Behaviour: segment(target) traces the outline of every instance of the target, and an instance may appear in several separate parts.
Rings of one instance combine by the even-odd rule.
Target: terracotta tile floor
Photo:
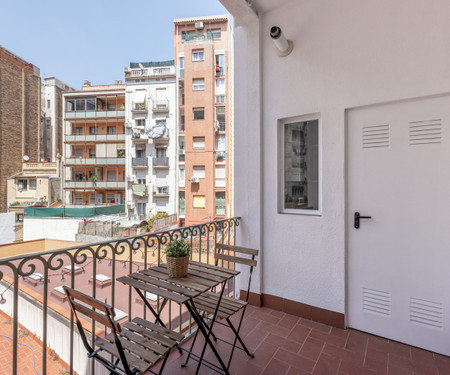
[[[342,330],[269,309],[250,306],[247,310],[242,330],[245,341],[254,353],[256,358],[248,358],[243,351],[237,349],[229,372],[234,375],[270,374],[279,375],[301,375],[305,374],[336,375],[363,375],[367,374],[412,375],[450,375],[450,358],[354,330]],[[170,355],[164,374],[195,374],[196,362],[190,361],[187,367],[181,369],[180,364],[187,357],[185,352],[180,359],[179,352],[174,352]],[[230,351],[230,346],[219,342],[216,347],[225,358]],[[217,326],[224,337],[232,338],[228,329]],[[200,374],[215,374],[203,365],[200,370]],[[207,358],[216,364],[212,354],[208,349]],[[192,341],[188,341],[183,347],[187,347]],[[196,347],[198,352],[199,345],[197,342]]]
[[[27,330],[19,329],[19,342],[28,346],[18,345],[18,370],[17,374],[24,375],[42,374],[42,342],[37,339],[30,333]],[[5,375],[12,374],[12,340],[2,336],[12,337],[13,327],[11,319],[2,313],[0,316],[0,340],[0,374]],[[60,359],[50,353],[47,353],[47,374],[58,375],[67,374],[66,370],[61,363]],[[34,351],[35,364],[33,360],[33,353]]]

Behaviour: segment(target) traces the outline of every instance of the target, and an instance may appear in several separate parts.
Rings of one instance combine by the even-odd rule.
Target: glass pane
[[[319,210],[318,197],[318,188],[319,184],[318,177],[318,120],[307,121],[285,124],[284,127],[284,209],[300,209]]]

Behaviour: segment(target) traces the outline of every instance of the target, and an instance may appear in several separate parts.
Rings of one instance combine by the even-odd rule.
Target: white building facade
[[[126,198],[128,218],[138,220],[147,219],[159,212],[173,214],[177,212],[177,185],[176,172],[177,168],[176,77],[174,61],[170,61],[143,63],[131,63],[129,67],[125,68],[126,92]]]
[[[449,2],[442,0],[389,1],[365,2],[351,0],[344,3],[330,0],[312,1],[220,0],[235,18],[235,215],[242,217],[238,241],[240,245],[260,248],[261,254],[251,289],[260,303],[283,311],[341,327],[346,326],[449,355],[450,315],[449,273],[444,270],[450,260],[448,254],[449,232],[443,225],[450,200],[445,188],[450,181],[450,169],[446,161],[450,156],[450,95]],[[270,34],[276,25],[294,46],[290,54],[288,41],[274,41]]]

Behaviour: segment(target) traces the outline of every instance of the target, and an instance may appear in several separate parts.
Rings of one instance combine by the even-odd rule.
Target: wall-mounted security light
[[[273,26],[270,30],[270,35],[277,49],[278,55],[284,57],[290,54],[293,49],[293,44],[291,40],[287,40],[285,36],[283,34],[279,26]]]

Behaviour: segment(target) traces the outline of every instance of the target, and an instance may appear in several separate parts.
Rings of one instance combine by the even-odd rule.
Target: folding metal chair
[[[254,354],[250,353],[239,334],[247,305],[249,296],[253,269],[257,264],[255,258],[258,254],[259,250],[217,243],[215,245],[215,265],[219,266],[219,259],[223,262],[236,263],[250,267],[247,294],[245,300],[241,300],[229,297],[224,295],[221,300],[217,314],[218,320],[215,322],[224,326],[228,326],[233,332],[235,336],[233,343],[217,337],[211,332],[214,339],[224,342],[232,346],[232,349],[227,367],[229,369],[234,351],[236,347],[246,352],[248,356],[253,358]],[[205,315],[214,314],[218,302],[219,294],[212,292],[206,292],[193,299],[198,311],[203,311]],[[232,324],[230,317],[242,310],[238,326]],[[237,256],[236,253],[251,255],[251,259]],[[197,337],[198,329],[191,345],[191,353]],[[238,340],[242,347],[236,345]],[[219,321],[225,319],[226,323]],[[188,355],[185,365],[189,359]]]
[[[170,351],[175,347],[181,352],[178,344],[185,336],[140,318],[136,318],[120,326],[118,322],[114,320],[115,312],[112,307],[79,291],[63,286],[78,328],[79,334],[88,353],[89,358],[93,358],[109,370],[112,375],[131,375],[142,374],[148,371],[154,374],[150,369],[159,359],[164,358],[159,374],[163,371]],[[86,336],[83,325],[88,323],[84,318],[80,318],[79,313],[110,329],[110,333],[105,332],[105,338],[96,337],[95,344],[99,349],[94,349],[90,344]],[[108,353],[118,359],[113,363],[100,354]]]

